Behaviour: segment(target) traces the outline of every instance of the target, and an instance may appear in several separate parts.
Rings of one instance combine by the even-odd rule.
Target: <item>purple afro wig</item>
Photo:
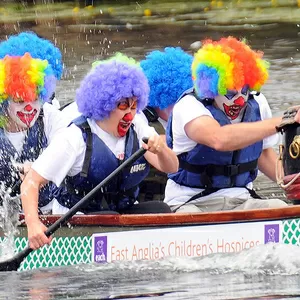
[[[115,61],[108,61],[97,66],[90,71],[84,78],[76,92],[76,101],[80,112],[86,117],[100,121],[109,117],[110,113],[116,108],[119,101],[123,98],[137,97],[137,110],[138,112],[144,109],[147,105],[149,93],[149,87],[147,79],[140,68],[136,66],[128,65],[127,63]]]
[[[188,89],[193,87],[191,68],[193,56],[185,52],[179,47],[175,48],[171,47],[167,47],[162,51],[155,50],[148,54],[145,60],[140,61],[140,65],[144,72],[148,80],[150,87],[149,106],[164,109],[176,102],[182,93]]]

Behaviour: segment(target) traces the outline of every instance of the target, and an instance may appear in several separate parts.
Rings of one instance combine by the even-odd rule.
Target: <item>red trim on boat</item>
[[[246,210],[240,211],[228,211],[205,213],[187,213],[165,214],[154,214],[132,215],[76,215],[67,223],[76,226],[142,226],[146,227],[151,226],[155,227],[158,226],[193,225],[234,222],[245,221],[279,220],[300,217],[300,204],[283,208]],[[56,221],[61,215],[44,215],[40,217],[44,224],[48,226]],[[24,220],[24,216],[20,214],[20,221]]]

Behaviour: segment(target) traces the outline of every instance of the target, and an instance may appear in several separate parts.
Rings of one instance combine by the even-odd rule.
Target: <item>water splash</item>
[[[174,272],[178,274],[188,273],[205,272],[213,274],[224,274],[238,272],[251,276],[256,275],[300,275],[300,247],[293,245],[270,243],[269,244],[261,245],[235,253],[216,253],[195,258],[183,257],[166,257],[163,259],[152,261],[145,261],[145,260],[129,262],[118,262],[106,264],[94,264],[78,266],[78,269],[85,272],[95,272],[102,270],[105,274],[114,273],[117,269],[120,275],[122,273],[126,274],[130,271],[140,275],[154,271],[158,273]]]
[[[14,237],[18,232],[19,219],[20,201],[20,196],[18,195],[14,197],[10,196],[12,190],[11,188],[7,189],[2,185],[0,188],[0,198],[3,199],[2,206],[0,206],[0,227],[2,230],[4,235],[4,239],[0,245],[0,255],[2,261],[13,256],[15,248]]]

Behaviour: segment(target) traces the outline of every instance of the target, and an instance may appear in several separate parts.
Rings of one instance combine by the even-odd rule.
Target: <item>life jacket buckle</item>
[[[229,177],[238,175],[239,174],[239,170],[240,164],[235,164],[237,165],[229,165],[225,166],[224,173],[224,175]]]

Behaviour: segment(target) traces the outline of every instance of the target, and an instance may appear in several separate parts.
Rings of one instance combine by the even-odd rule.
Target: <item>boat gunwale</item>
[[[201,212],[197,213],[156,214],[107,215],[100,214],[96,215],[75,215],[63,226],[107,226],[136,227],[134,226],[143,227],[175,226],[201,225],[226,223],[247,222],[252,222],[259,221],[291,219],[300,217],[300,205],[295,205],[282,208],[267,208],[247,210],[223,211],[205,213]],[[52,224],[62,216],[60,215],[41,215],[40,218],[43,223],[47,226]],[[24,215],[20,213],[21,226],[25,226]]]

